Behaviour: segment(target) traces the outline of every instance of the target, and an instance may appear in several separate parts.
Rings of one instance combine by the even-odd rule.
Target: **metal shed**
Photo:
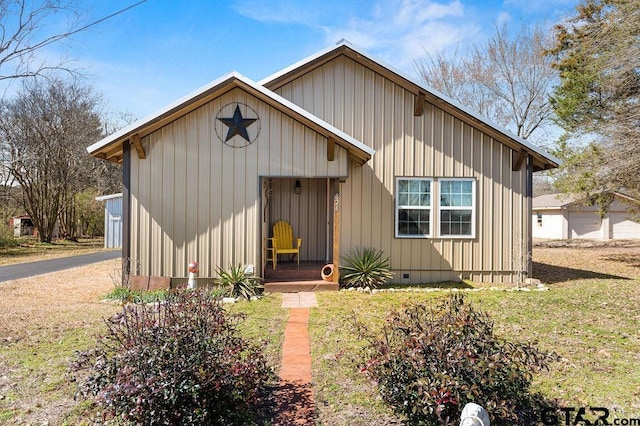
[[[33,222],[30,216],[26,215],[22,216],[18,216],[10,218],[9,221],[10,226],[13,228],[13,233],[14,237],[33,236],[37,235],[37,231],[34,226]]]
[[[105,213],[104,244],[105,248],[122,248],[122,207],[123,193],[116,193],[118,194],[113,194],[96,197],[96,201],[105,201]]]

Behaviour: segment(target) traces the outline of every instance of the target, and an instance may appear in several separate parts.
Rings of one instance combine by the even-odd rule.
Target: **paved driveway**
[[[29,277],[68,269],[113,259],[121,257],[121,250],[111,250],[102,252],[59,258],[11,265],[0,267],[0,282]]]

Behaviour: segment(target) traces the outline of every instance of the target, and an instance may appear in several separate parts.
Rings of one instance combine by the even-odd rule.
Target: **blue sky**
[[[259,80],[344,38],[368,52],[415,76],[413,62],[425,53],[481,42],[494,32],[494,24],[508,23],[510,29],[515,30],[523,23],[545,22],[552,23],[572,14],[579,0],[472,0],[407,0],[403,1],[381,0],[271,0],[209,0],[149,0],[61,44],[48,46],[47,55],[53,57],[63,54],[72,59],[87,77],[87,83],[103,96],[107,109],[120,112],[129,112],[139,119],[226,73],[235,70],[254,80]],[[90,0],[80,12],[88,20],[96,20],[133,4],[139,0]]]

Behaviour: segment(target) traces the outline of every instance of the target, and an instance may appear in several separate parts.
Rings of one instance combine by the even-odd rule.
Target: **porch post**
[[[336,193],[334,197],[334,211],[333,244],[333,263],[334,267],[333,280],[334,283],[338,283],[340,274],[339,270],[340,248],[340,194]]]
[[[123,176],[123,188],[122,211],[122,254],[123,268],[128,265],[129,269],[126,274],[131,274],[131,212],[130,213],[131,205],[131,151],[129,142],[128,143],[123,144],[123,166],[122,170]]]

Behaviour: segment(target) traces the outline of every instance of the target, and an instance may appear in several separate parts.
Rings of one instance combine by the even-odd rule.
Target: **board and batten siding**
[[[511,282],[516,269],[528,268],[527,261],[519,260],[527,253],[531,237],[531,197],[527,197],[527,161],[519,171],[512,171],[513,150],[434,105],[426,103],[423,116],[414,116],[414,94],[380,74],[345,56],[339,56],[276,89],[277,93],[302,107],[376,150],[372,159],[362,167],[350,165],[349,177],[340,187],[342,199],[341,253],[345,253],[357,247],[370,246],[382,249],[390,259],[396,282],[432,282],[462,279],[478,281]],[[395,177],[463,177],[476,179],[476,236],[472,239],[430,238],[395,238]]]
[[[143,138],[146,160],[131,155],[131,266],[140,265],[136,275],[175,277],[186,277],[188,261],[196,260],[200,263],[200,277],[215,277],[215,267],[227,268],[230,264],[252,264],[259,270],[264,229],[261,202],[261,178],[266,177],[284,177],[301,178],[322,177],[345,178],[348,174],[349,156],[344,148],[336,146],[334,161],[327,161],[327,139],[283,112],[239,88],[235,88]],[[214,128],[216,115],[222,106],[236,102],[246,104],[258,113],[261,128],[256,140],[245,148],[232,148],[219,141]]]

